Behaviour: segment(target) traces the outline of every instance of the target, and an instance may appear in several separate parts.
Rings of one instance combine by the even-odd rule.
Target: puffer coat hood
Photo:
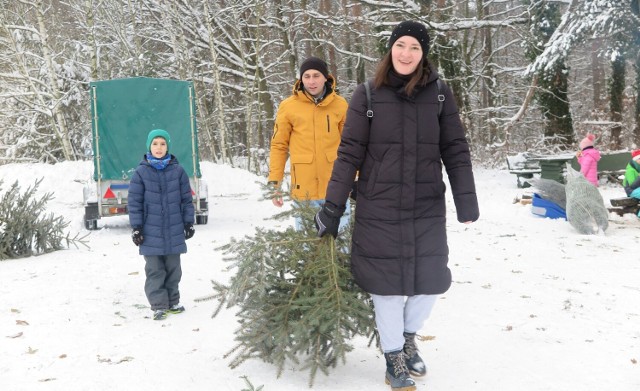
[[[346,117],[347,101],[335,92],[335,80],[330,74],[326,85],[327,91],[324,97],[317,102],[303,90],[301,81],[297,80],[293,87],[292,95],[281,102],[275,122],[270,151],[270,171],[268,180],[282,184],[286,161],[290,157],[291,183],[291,197],[297,200],[315,200],[324,199],[327,185],[331,174]]]
[[[144,242],[139,246],[139,255],[165,255],[187,253],[184,231],[184,225],[188,223],[194,224],[194,210],[192,194],[188,176],[183,168],[179,165],[176,157],[171,154],[171,160],[165,168],[160,170],[153,167],[143,158],[133,175],[130,184],[128,195],[129,218],[131,227],[143,227]]]
[[[339,206],[345,205],[356,172],[359,168],[355,223],[352,240],[352,272],[356,283],[368,292],[381,295],[398,295],[439,294],[445,292],[451,285],[451,273],[448,267],[448,251],[446,225],[445,185],[443,179],[443,165],[446,170],[453,196],[459,222],[477,221],[479,213],[469,148],[453,94],[445,84],[443,92],[445,97],[442,114],[438,118],[438,74],[432,69],[429,81],[425,86],[417,88],[412,97],[404,95],[404,81],[390,74],[392,85],[371,89],[373,115],[370,123],[366,115],[367,106],[364,85],[358,86],[351,100],[342,140],[325,199]]]

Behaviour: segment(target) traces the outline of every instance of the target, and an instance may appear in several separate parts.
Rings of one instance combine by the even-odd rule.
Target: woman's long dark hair
[[[430,66],[427,58],[424,56],[421,62],[411,76],[405,87],[405,92],[408,96],[412,96],[413,93],[416,86],[425,86],[430,75]],[[393,68],[391,56],[391,48],[380,61],[374,75],[374,87],[378,88],[382,86],[390,84],[388,75]]]

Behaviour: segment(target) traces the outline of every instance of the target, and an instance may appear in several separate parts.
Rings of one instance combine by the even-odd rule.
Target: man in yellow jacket
[[[294,201],[311,201],[317,205],[323,203],[340,142],[348,105],[347,101],[335,92],[336,79],[329,74],[326,62],[316,57],[310,57],[300,65],[300,78],[294,85],[292,95],[281,102],[277,114],[270,149],[270,170],[268,181],[276,190],[272,199],[273,204],[280,208],[283,204],[282,196],[279,190],[283,180],[286,161],[290,156],[291,196]]]

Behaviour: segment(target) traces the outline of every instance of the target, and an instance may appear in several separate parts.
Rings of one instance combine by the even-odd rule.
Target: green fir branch
[[[243,378],[248,388],[243,388],[242,391],[259,391],[263,390],[264,385],[261,385],[256,388],[254,386],[250,381],[246,375],[245,376],[241,376],[242,380]]]
[[[73,245],[77,248],[81,245],[88,248],[87,235],[81,236],[76,235],[72,237],[69,233],[64,232],[69,224],[62,216],[57,216],[52,213],[46,213],[46,204],[53,199],[53,193],[46,193],[40,196],[36,194],[42,179],[38,179],[22,193],[17,180],[0,198],[0,260],[4,259],[25,257],[53,252]],[[0,179],[0,188],[3,183]]]

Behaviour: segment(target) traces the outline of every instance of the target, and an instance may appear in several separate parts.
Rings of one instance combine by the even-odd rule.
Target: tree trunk
[[[242,73],[247,76],[243,77],[244,97],[245,104],[244,111],[244,121],[245,125],[241,136],[245,141],[245,146],[247,162],[247,170],[251,172],[257,173],[258,164],[252,167],[253,149],[255,135],[253,131],[254,126],[253,111],[253,100],[255,85],[255,71],[253,81],[250,80],[249,75],[250,74],[248,60],[246,53],[255,53],[256,58],[259,58],[259,41],[254,44],[249,43],[246,45],[244,44],[240,30],[235,30],[235,39],[240,50],[239,56],[242,63]],[[255,18],[255,22],[256,29],[250,43],[259,40],[260,32],[257,28],[260,20],[260,6],[256,6],[254,10],[258,14]],[[241,18],[239,13],[232,11],[233,16],[236,24],[240,25]],[[246,32],[247,36],[253,32]],[[244,16],[248,17],[245,12]]]
[[[203,3],[208,37],[207,39],[212,62],[212,72],[214,95],[214,100],[216,108],[216,115],[218,127],[218,133],[220,138],[219,143],[221,157],[221,161],[225,163],[232,163],[232,162],[228,154],[227,135],[227,130],[224,115],[225,111],[222,101],[222,87],[220,81],[220,77],[218,55],[214,44],[215,38],[214,30],[210,20],[212,16],[209,11],[208,2],[204,1]]]
[[[187,75],[183,53],[185,45],[180,33],[178,31],[183,29],[179,24],[180,16],[176,9],[176,4],[174,0],[163,0],[161,6],[163,23],[169,36],[175,64],[177,64],[177,68],[178,78],[181,80],[187,80]],[[176,20],[178,24],[176,27]]]
[[[604,102],[603,96],[605,92],[605,75],[604,70],[600,56],[602,41],[601,39],[593,39],[591,43],[592,82],[593,88],[593,106],[596,112],[600,112],[602,113],[606,111],[603,106]]]
[[[482,39],[482,62],[484,69],[481,88],[482,100],[482,104],[481,108],[485,110],[484,121],[488,131],[488,143],[491,144],[495,142],[497,138],[495,122],[493,120],[494,115],[492,109],[495,105],[493,90],[494,84],[493,66],[491,64],[491,58],[493,54],[492,35],[490,27],[485,27],[480,32]],[[485,6],[483,0],[478,0],[476,4],[478,17],[479,20],[485,20],[485,16],[488,12],[489,5]]]
[[[557,147],[562,150],[568,150],[575,149],[575,139],[568,95],[568,71],[564,57],[556,59],[552,64],[538,70],[538,84],[541,88],[535,95],[545,118],[544,129],[544,139],[545,145],[552,148]],[[532,13],[535,44],[529,50],[529,55],[535,62],[544,50],[544,46],[563,28],[561,14],[560,5],[555,3],[548,3],[544,1],[537,1]]]
[[[558,62],[554,68],[544,73],[541,79],[544,89],[539,95],[539,100],[543,109],[543,113],[545,117],[545,137],[551,145],[557,145],[563,150],[568,150],[575,149],[575,137],[573,131],[573,124],[570,109],[568,95],[568,71],[565,66],[564,62]]]
[[[635,124],[633,132],[633,141],[637,149],[640,147],[640,31],[636,30],[633,35],[635,43],[634,47],[635,49],[635,70],[636,74],[635,87],[636,94],[635,99],[635,103],[634,120]],[[632,0],[631,7],[632,11],[636,18],[640,17],[640,1],[636,0]]]
[[[133,42],[136,56],[135,57],[135,63],[137,66],[134,71],[134,75],[139,76],[143,74],[144,70],[144,66],[142,62],[141,56],[144,52],[142,51],[142,47],[140,39],[140,36],[137,32],[137,25],[136,16],[137,12],[131,2],[131,0],[127,0],[128,8],[131,18],[130,26],[132,30],[132,36],[131,38]]]
[[[283,42],[283,46],[288,52],[288,58],[289,66],[291,74],[296,75],[296,65],[297,53],[293,44],[290,39],[289,34],[291,30],[291,25],[286,26],[285,19],[290,20],[289,18],[285,18],[284,9],[285,7],[285,0],[278,0],[278,4],[276,4],[276,10],[277,20],[280,30],[280,36]],[[290,2],[286,2],[287,6]]]
[[[362,6],[360,3],[356,3],[348,7],[349,2],[347,0],[343,0],[343,12],[346,14],[351,16],[354,23],[353,29],[347,29],[346,37],[347,51],[352,51],[358,53],[364,53],[362,36],[354,34],[353,31],[357,31],[361,32],[368,28],[365,24],[361,22],[362,18]],[[364,83],[367,79],[365,71],[365,60],[360,57],[354,58],[350,56],[347,63],[347,80],[355,80],[356,84]]]
[[[98,66],[97,55],[98,51],[96,38],[95,33],[94,7],[93,0],[86,0],[85,4],[86,6],[86,10],[87,26],[89,30],[90,38],[89,36],[91,52],[90,59],[90,70],[91,80],[94,81],[98,80]]]
[[[638,49],[635,62],[635,68],[636,74],[635,83],[636,85],[635,92],[636,90],[635,103],[634,120],[635,124],[633,132],[633,141],[636,147],[640,147],[640,49]]]
[[[302,0],[301,3],[300,8],[302,11],[302,18],[303,22],[302,25],[306,27],[299,32],[302,39],[306,40],[304,44],[304,56],[308,55],[313,52],[313,47],[311,43],[311,36],[310,32],[313,31],[313,20],[310,16],[310,12],[308,10],[308,0]],[[315,1],[314,3],[312,7],[316,7]],[[298,59],[301,61],[303,59]]]
[[[274,103],[271,95],[269,92],[269,88],[264,70],[261,65],[256,70],[259,79],[259,108],[267,130],[273,128],[273,121],[275,117]],[[262,121],[260,122],[259,145],[260,148],[265,148],[268,140],[272,136],[263,134],[262,127]],[[261,64],[259,61],[258,64]]]
[[[48,35],[44,20],[44,5],[42,0],[37,2],[37,8],[36,12],[39,32],[39,38],[47,72],[47,77],[49,85],[49,92],[51,95],[51,100],[48,104],[52,114],[52,130],[55,134],[61,143],[63,154],[66,160],[76,160],[63,113],[60,106],[61,96],[58,86],[60,83],[57,77],[57,73],[52,56],[49,50]]]
[[[318,54],[328,63],[329,69],[329,73],[334,76],[337,82],[338,71],[336,51],[334,45],[325,45],[327,44],[319,46]],[[318,32],[320,41],[334,42],[333,31],[335,29],[325,29]],[[320,9],[323,14],[330,15],[334,14],[330,0],[321,0]],[[324,48],[324,54],[322,48]]]
[[[613,59],[611,66],[612,72],[610,82],[610,118],[612,122],[617,123],[611,128],[610,141],[609,145],[612,150],[619,150],[621,147],[621,139],[622,125],[621,127],[622,117],[624,92],[626,69],[626,58],[620,53]]]

